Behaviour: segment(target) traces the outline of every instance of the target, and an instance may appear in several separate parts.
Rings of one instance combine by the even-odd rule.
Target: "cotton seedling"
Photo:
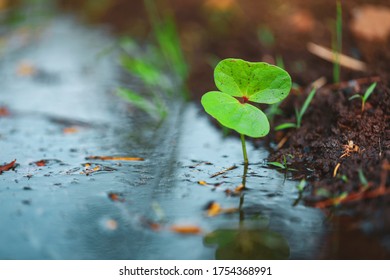
[[[224,126],[236,131],[240,134],[244,159],[244,164],[248,166],[248,160],[245,141],[245,135],[254,138],[266,136],[270,130],[270,124],[265,114],[258,108],[250,103],[256,103],[273,104],[279,102],[287,97],[291,89],[292,83],[291,78],[287,72],[279,67],[262,62],[249,62],[239,59],[228,58],[219,62],[214,71],[214,77],[217,88],[221,91],[210,91],[203,95],[201,102],[206,112],[216,119]]]

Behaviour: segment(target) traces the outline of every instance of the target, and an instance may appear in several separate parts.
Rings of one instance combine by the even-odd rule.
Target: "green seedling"
[[[303,116],[304,115],[312,100],[313,99],[316,92],[316,88],[313,88],[306,99],[301,109],[300,110],[296,108],[295,107],[296,119],[296,123],[284,123],[279,125],[275,127],[275,130],[281,130],[289,128],[300,128]]]
[[[342,175],[338,174],[337,177],[338,178],[344,182],[345,183],[347,183],[349,181],[348,177],[344,174]]]
[[[302,179],[296,187],[299,193],[302,193],[303,192],[305,187],[306,187],[306,180],[304,179]]]
[[[361,168],[360,170],[359,168],[358,173],[360,183],[364,189],[367,189],[369,186],[369,184]]]
[[[356,94],[350,97],[349,100],[355,99],[356,98],[360,98],[362,102],[361,105],[361,110],[363,113],[365,106],[365,104],[367,100],[373,92],[377,84],[376,82],[372,84],[371,84],[363,95]]]
[[[289,171],[297,171],[296,169],[292,168],[289,167],[289,162],[288,164],[287,159],[285,155],[283,155],[283,161],[281,162],[269,162],[266,164],[274,166],[283,170],[286,172]],[[288,154],[288,157],[293,158],[293,155]]]
[[[216,119],[224,126],[234,130],[240,134],[245,165],[248,165],[248,160],[245,141],[245,135],[253,138],[262,137],[268,134],[270,129],[270,124],[265,114],[258,108],[251,104],[251,102],[258,103],[273,104],[279,102],[288,96],[292,85],[291,78],[286,71],[278,67],[262,62],[249,62],[239,59],[228,58],[219,62],[214,71],[214,78],[217,88],[221,91],[211,91],[203,95],[201,102],[206,112]]]

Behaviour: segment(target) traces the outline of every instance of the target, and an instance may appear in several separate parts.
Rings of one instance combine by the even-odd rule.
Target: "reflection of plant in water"
[[[143,84],[144,90],[140,92],[133,89],[122,87],[118,89],[119,95],[136,107],[144,111],[156,119],[161,120],[165,118],[168,112],[167,104],[174,99],[187,99],[187,90],[185,84],[188,74],[188,67],[183,55],[177,30],[173,18],[169,16],[160,17],[152,1],[145,0],[145,5],[147,9],[152,26],[154,38],[157,45],[146,48],[139,46],[129,38],[125,38],[121,41],[122,53],[120,60],[122,67],[129,73],[137,77]]]
[[[217,245],[217,249],[215,255],[215,259],[240,259],[244,260],[253,259],[286,259],[290,256],[290,251],[288,243],[282,235],[267,229],[245,229],[241,228],[239,229],[219,229],[205,236],[204,241],[205,245]]]
[[[288,73],[279,67],[264,63],[253,63],[238,59],[230,59],[222,60],[215,68],[214,75],[215,82],[217,87],[220,91],[212,91],[203,95],[201,102],[206,112],[219,121],[223,125],[240,133],[245,166],[249,164],[247,155],[244,135],[252,137],[263,137],[269,133],[270,127],[267,117],[261,110],[249,103],[252,102],[258,103],[273,104],[279,102],[288,96],[292,84],[291,79]]]

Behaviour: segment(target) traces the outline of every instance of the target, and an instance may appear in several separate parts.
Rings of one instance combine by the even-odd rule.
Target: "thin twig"
[[[232,166],[221,171],[214,174],[209,177],[212,178],[213,178],[223,174],[229,171],[237,168],[237,166],[235,165],[233,166]]]
[[[333,63],[338,62],[341,66],[352,69],[353,70],[359,71],[363,71],[363,72],[367,71],[367,65],[363,62],[348,56],[331,50],[327,48],[310,42],[307,46],[308,51],[317,56],[323,59]]]

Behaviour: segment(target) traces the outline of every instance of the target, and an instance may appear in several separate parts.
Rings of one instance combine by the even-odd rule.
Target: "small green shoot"
[[[295,109],[296,117],[296,123],[284,123],[277,126],[275,128],[276,131],[291,128],[300,128],[303,116],[308,108],[316,92],[316,88],[313,88],[306,99],[301,109],[299,111],[296,107]]]
[[[349,181],[348,177],[344,174],[342,175],[338,174],[337,177],[338,178],[344,182],[345,183],[347,183]]]
[[[203,95],[201,102],[206,112],[219,121],[222,125],[234,130],[240,134],[245,165],[248,165],[248,160],[245,142],[245,135],[252,137],[262,137],[268,134],[270,129],[270,124],[265,114],[258,108],[249,103],[249,102],[272,104],[279,102],[288,96],[291,89],[292,83],[291,78],[287,72],[279,67],[262,62],[249,62],[239,59],[228,58],[219,62],[214,71],[214,78],[217,88],[221,91],[211,91]]]
[[[377,84],[376,82],[372,84],[371,84],[366,91],[363,96],[358,94],[356,94],[350,97],[349,100],[355,99],[356,98],[360,98],[362,100],[361,107],[361,112],[363,112],[365,108],[365,104],[367,100],[373,92]]]
[[[367,189],[369,186],[369,184],[361,168],[360,170],[359,168],[358,173],[360,183],[364,189]]]
[[[289,162],[288,164],[287,159],[285,155],[283,155],[283,161],[281,162],[269,162],[266,164],[274,166],[283,170],[286,172],[291,171],[297,171],[297,169],[291,168],[289,166]],[[287,156],[291,158],[293,158],[293,156],[289,154]]]

